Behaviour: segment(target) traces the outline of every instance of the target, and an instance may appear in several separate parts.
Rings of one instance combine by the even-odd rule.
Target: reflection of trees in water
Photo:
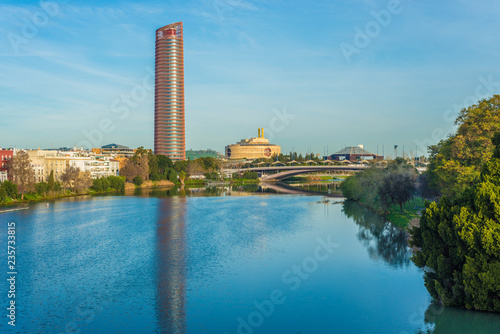
[[[431,304],[426,311],[424,317],[426,328],[415,332],[419,334],[425,333],[440,334],[463,334],[467,333],[481,334],[500,333],[500,314],[496,313],[481,312],[462,309],[445,307],[435,304]]]
[[[391,266],[395,267],[410,266],[410,261],[411,251],[407,245],[406,235],[404,231],[400,229],[365,207],[353,201],[345,201],[343,207],[343,211],[348,217],[352,218],[358,226],[359,230],[357,235],[359,239],[367,249],[370,257],[374,259],[382,258],[387,263]]]
[[[232,188],[233,191],[256,192],[260,192],[261,190],[261,188],[259,184],[245,184],[243,185],[233,185]]]
[[[133,195],[135,196],[150,197],[148,196],[157,197],[165,197],[181,195],[206,196],[221,196],[229,194],[232,192],[237,192],[258,193],[265,192],[276,193],[276,191],[268,190],[269,189],[263,190],[259,184],[247,184],[243,185],[237,185],[215,186],[209,187],[201,186],[189,186],[178,188],[179,187],[165,188],[138,188],[134,190]]]
[[[291,186],[313,192],[322,193],[330,193],[341,194],[341,181],[307,181],[303,182],[284,182]]]

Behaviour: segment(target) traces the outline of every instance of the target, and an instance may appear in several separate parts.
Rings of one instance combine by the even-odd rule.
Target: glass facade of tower
[[[185,115],[184,92],[184,68],[183,45],[183,29],[182,22],[178,22],[159,28],[156,32],[155,61],[155,118],[154,141],[154,153],[168,156],[172,161],[185,160]]]

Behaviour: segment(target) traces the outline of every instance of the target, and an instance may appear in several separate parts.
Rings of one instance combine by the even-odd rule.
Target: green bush
[[[245,171],[242,176],[243,179],[251,180],[255,180],[258,179],[258,174],[257,172],[249,171]]]
[[[43,195],[47,193],[49,191],[49,187],[47,183],[45,182],[40,182],[35,185],[36,193],[40,194],[38,195]]]
[[[13,199],[17,198],[18,191],[17,189],[17,185],[12,182],[13,181],[5,180],[1,185],[2,188],[6,191],[7,197],[9,197]]]
[[[125,182],[123,177],[115,176],[111,176],[107,177],[98,179],[94,179],[93,182],[92,189],[96,191],[96,192],[111,191],[115,190],[116,191],[124,191],[125,187]]]
[[[125,189],[125,177],[121,176],[110,176],[106,179],[107,183],[105,184],[103,182],[103,186],[106,185],[107,185],[107,188],[111,187],[117,191],[124,191]]]
[[[219,178],[219,174],[216,172],[208,172],[204,174],[205,178],[208,180],[218,180]]]
[[[91,188],[97,192],[102,192],[103,190],[102,180],[100,177],[99,179],[95,179],[94,178],[93,183]]]
[[[176,184],[178,183],[177,174],[176,170],[173,168],[166,168],[164,174],[163,174],[165,178],[163,179],[171,181],[172,183]]]
[[[135,178],[134,176],[133,183],[137,186],[141,186],[143,182],[142,178],[140,176],[136,176]]]
[[[4,202],[6,200],[7,196],[7,192],[0,186],[0,202]]]
[[[500,196],[500,140],[496,145],[492,159],[484,164],[477,185],[462,192],[458,198],[454,198],[453,194],[444,196],[438,203],[434,202],[427,205],[420,221],[420,226],[412,229],[412,245],[420,249],[412,259],[417,266],[421,268],[427,267],[431,269],[425,271],[425,284],[429,292],[434,299],[445,306],[465,307],[469,309],[500,312]]]
[[[415,184],[417,176],[416,170],[404,160],[399,158],[392,162],[385,169],[373,167],[364,170],[355,174],[342,183],[341,188],[343,196],[349,199],[361,202],[372,209],[381,213],[387,211],[392,203],[398,203],[402,212],[402,206],[411,198],[415,191]]]

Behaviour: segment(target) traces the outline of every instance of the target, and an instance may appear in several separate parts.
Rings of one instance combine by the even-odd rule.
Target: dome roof
[[[361,148],[356,146],[357,147],[347,147],[340,150],[333,154],[340,155],[342,155],[351,154],[351,155],[355,154],[360,155],[372,155],[372,153],[365,150]]]

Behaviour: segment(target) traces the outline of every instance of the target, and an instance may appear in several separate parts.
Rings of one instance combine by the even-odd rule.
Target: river
[[[246,333],[300,334],[333,333],[499,333],[500,315],[444,308],[433,305],[424,285],[422,271],[413,265],[403,232],[355,203],[339,203],[339,199],[314,196],[276,194],[276,190],[252,186],[248,187],[178,190],[148,190],[125,196],[110,195],[64,199],[49,203],[33,203],[28,210],[0,214],[2,249],[7,249],[7,222],[16,222],[16,327],[9,326],[4,314],[0,323],[0,332],[35,333]],[[6,279],[2,279],[1,290],[3,302],[9,289]],[[6,278],[7,256],[5,251],[0,264]]]

